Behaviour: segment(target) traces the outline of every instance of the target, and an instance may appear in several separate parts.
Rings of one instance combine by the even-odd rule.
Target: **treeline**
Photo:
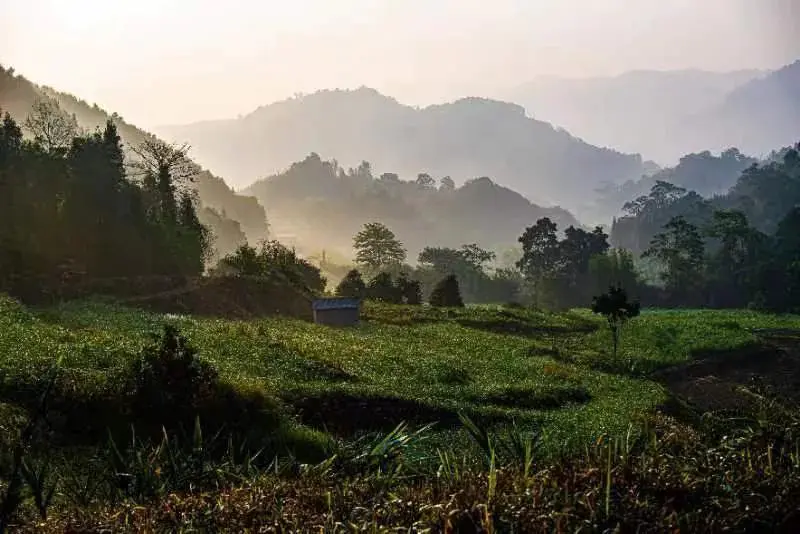
[[[5,113],[0,130],[0,290],[13,292],[34,280],[58,279],[78,274],[94,277],[155,275],[196,275],[202,273],[211,245],[208,230],[199,222],[194,196],[187,185],[191,178],[184,148],[152,140],[137,148],[140,158],[127,162],[115,124],[108,120],[104,129],[89,133],[78,133],[74,119],[45,105],[30,115],[24,126],[33,134],[34,140],[24,140],[21,126]]]
[[[514,244],[521,228],[541,217],[548,217],[565,226],[579,224],[570,213],[557,207],[547,208],[535,205],[518,193],[495,183],[487,177],[474,178],[459,186],[448,176],[438,177],[422,172],[408,179],[391,172],[377,173],[367,161],[353,168],[342,167],[334,160],[326,161],[314,152],[303,160],[292,165],[283,173],[261,180],[245,191],[256,196],[270,215],[272,235],[310,250],[326,249],[343,256],[350,256],[352,249],[351,237],[367,222],[379,221],[392,228],[413,258],[426,246],[457,247],[464,243],[477,243],[486,248],[500,251]]]

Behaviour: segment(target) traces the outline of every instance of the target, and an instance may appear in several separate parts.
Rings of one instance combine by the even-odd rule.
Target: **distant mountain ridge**
[[[667,71],[634,71],[611,77],[583,79],[566,79],[542,77],[498,94],[500,98],[512,100],[523,105],[531,116],[561,125],[577,136],[591,143],[642,154],[643,158],[656,160],[662,165],[674,166],[682,155],[708,150],[719,152],[735,147],[748,154],[763,156],[775,147],[793,144],[800,136],[800,60],[777,70],[744,70],[728,72],[712,72],[697,70]]]
[[[766,156],[774,147],[790,145],[800,140],[800,60],[766,75],[755,78],[731,91],[719,104],[687,121],[686,132],[695,143],[706,142],[706,146],[714,151],[733,146],[759,156]]]
[[[279,172],[312,151],[328,158],[335,158],[343,165],[355,166],[362,160],[369,160],[374,168],[407,176],[425,172],[435,177],[450,176],[459,183],[478,176],[486,176],[540,204],[558,204],[569,208],[579,204],[594,185],[608,181],[616,182],[639,177],[644,170],[641,157],[591,145],[550,124],[530,118],[519,105],[482,98],[464,98],[451,103],[418,108],[407,106],[372,89],[362,88],[354,90],[329,90],[282,101],[262,107],[239,119],[212,121],[157,129],[164,137],[191,142],[200,162],[224,175],[240,186],[250,184],[258,178]]]

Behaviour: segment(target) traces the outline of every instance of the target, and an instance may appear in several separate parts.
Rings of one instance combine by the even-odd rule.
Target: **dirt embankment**
[[[149,295],[139,296],[125,300],[126,304],[166,313],[175,313],[235,318],[248,318],[260,316],[284,316],[309,320],[312,318],[311,295],[276,277],[272,278],[240,277],[207,277],[188,281],[186,285]]]
[[[774,393],[790,402],[800,403],[800,330],[762,330],[754,332],[761,342],[734,352],[701,356],[689,363],[657,373],[655,378],[664,383],[669,390],[701,411],[746,408],[753,400],[753,396],[741,390],[756,384],[769,387]]]

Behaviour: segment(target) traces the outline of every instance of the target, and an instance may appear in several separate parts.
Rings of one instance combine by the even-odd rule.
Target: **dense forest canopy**
[[[209,227],[214,235],[215,248],[222,254],[232,251],[246,239],[254,241],[268,237],[267,215],[255,199],[236,194],[221,178],[198,166],[192,186],[197,191],[199,200],[198,215],[203,224]],[[50,103],[62,111],[66,116],[74,118],[80,130],[90,132],[104,128],[109,119],[114,124],[123,142],[123,150],[128,154],[131,148],[155,137],[128,123],[116,113],[108,113],[96,105],[91,105],[71,95],[59,92],[51,88],[38,86],[13,71],[0,66],[0,108],[7,111],[21,126],[37,103],[45,102]]]
[[[194,175],[183,172],[189,162],[180,148],[155,141],[141,148],[142,155],[151,158],[139,160],[137,179],[132,179],[126,171],[126,157],[115,124],[109,120],[102,131],[66,137],[67,129],[60,129],[58,139],[47,129],[34,131],[34,140],[23,140],[22,128],[5,112],[0,129],[0,290],[24,295],[29,290],[42,290],[55,281],[73,276],[108,277],[159,275],[194,276],[201,274],[211,251],[211,240],[207,229],[198,220],[195,197],[189,184]],[[58,118],[41,116],[39,124],[53,124]]]

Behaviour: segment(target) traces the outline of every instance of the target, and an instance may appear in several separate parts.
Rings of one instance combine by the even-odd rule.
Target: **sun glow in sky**
[[[0,62],[38,83],[49,85],[105,107],[144,127],[233,116],[293,94],[325,88],[371,86],[406,103],[424,105],[468,95],[488,96],[541,75],[580,77],[616,74],[630,69],[702,69],[774,68],[800,58],[800,0],[261,0],[24,0],[0,0]]]

